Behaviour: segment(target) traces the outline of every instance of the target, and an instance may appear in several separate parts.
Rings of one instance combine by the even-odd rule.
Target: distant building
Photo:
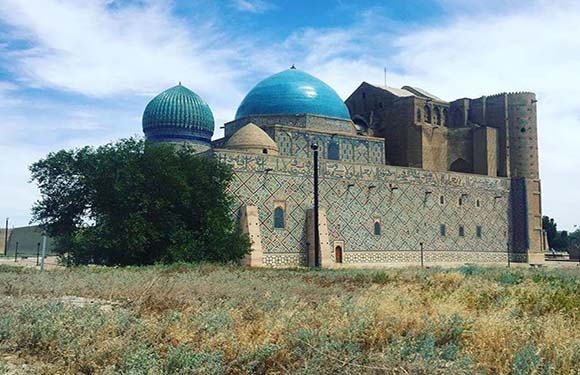
[[[225,124],[225,137],[211,142],[215,122],[208,106],[197,94],[180,85],[163,92],[149,103],[142,118],[145,137],[152,141],[184,144],[203,155],[213,157],[232,166],[236,177],[229,188],[237,201],[234,214],[253,242],[249,264],[258,266],[289,267],[311,264],[313,251],[313,168],[311,144],[318,143],[320,151],[320,243],[323,267],[368,266],[418,264],[422,253],[427,264],[504,263],[510,255],[512,261],[540,263],[544,259],[541,213],[541,194],[538,165],[536,99],[533,93],[514,93],[448,102],[416,87],[391,88],[362,83],[344,103],[330,86],[305,72],[292,68],[269,77],[257,84],[239,105],[235,120]]]
[[[32,257],[37,255],[37,251],[42,250],[42,232],[40,226],[27,226],[23,227],[13,228],[8,230],[8,246],[5,246],[5,229],[0,229],[0,251],[8,257],[17,255],[19,257],[25,256]],[[46,254],[50,255],[53,254],[54,243],[52,239],[47,238],[47,243]]]

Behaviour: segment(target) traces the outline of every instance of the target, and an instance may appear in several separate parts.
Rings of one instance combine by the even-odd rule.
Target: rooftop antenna
[[[387,69],[385,66],[384,71],[384,85],[386,88],[387,84]]]

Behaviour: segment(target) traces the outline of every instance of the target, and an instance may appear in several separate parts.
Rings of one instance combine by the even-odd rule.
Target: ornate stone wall
[[[312,154],[310,147],[312,143],[317,143],[319,147],[320,156],[325,159],[330,159],[372,164],[385,164],[385,146],[384,139],[360,136],[352,136],[337,134],[333,134],[311,131],[284,126],[272,126],[263,128],[278,145],[280,155],[301,158],[310,158]]]
[[[320,187],[321,207],[326,208],[330,243],[343,241],[343,265],[399,263],[417,263],[423,246],[425,262],[443,263],[461,262],[501,262],[506,261],[509,237],[510,203],[509,195],[510,183],[508,179],[457,173],[427,171],[418,169],[327,160],[320,163]],[[214,157],[233,166],[236,175],[229,189],[237,199],[236,213],[241,206],[250,205],[257,206],[264,254],[263,264],[271,266],[296,266],[305,264],[307,244],[306,212],[312,207],[312,164],[309,158],[303,158],[247,154],[223,150],[214,150]],[[274,228],[273,210],[282,201],[285,206],[285,229]],[[380,235],[375,232],[375,222],[380,223]]]

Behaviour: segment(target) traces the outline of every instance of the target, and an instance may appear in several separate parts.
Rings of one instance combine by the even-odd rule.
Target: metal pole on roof
[[[387,69],[385,66],[384,71],[384,85],[386,89],[387,86]]]
[[[46,235],[43,235],[42,249],[42,253],[40,266],[40,270],[43,271],[44,269],[44,264],[46,253],[46,245],[47,239]]]
[[[41,244],[39,243],[37,243],[37,247],[36,260],[36,266],[40,265],[39,264],[40,250],[40,248]]]

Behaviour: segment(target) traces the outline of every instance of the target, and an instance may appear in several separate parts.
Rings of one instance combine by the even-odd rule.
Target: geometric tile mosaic
[[[326,209],[330,241],[344,241],[344,263],[415,262],[422,245],[428,259],[443,262],[502,262],[507,259],[510,212],[510,179],[457,173],[437,172],[376,164],[320,160],[320,206]],[[254,205],[258,207],[265,264],[272,266],[304,265],[306,260],[307,238],[306,213],[313,205],[312,163],[309,158],[299,157],[259,155],[220,150],[215,150],[215,157],[233,167],[235,177],[228,190],[237,198],[236,213],[241,205]],[[285,201],[285,229],[275,229],[273,214],[275,202]],[[293,142],[297,156],[308,152],[300,142]],[[381,222],[380,236],[374,233],[374,224],[377,219]],[[440,224],[446,225],[445,237],[440,234]],[[459,235],[459,226],[464,227],[464,236]],[[481,237],[477,237],[477,226],[481,226]]]

